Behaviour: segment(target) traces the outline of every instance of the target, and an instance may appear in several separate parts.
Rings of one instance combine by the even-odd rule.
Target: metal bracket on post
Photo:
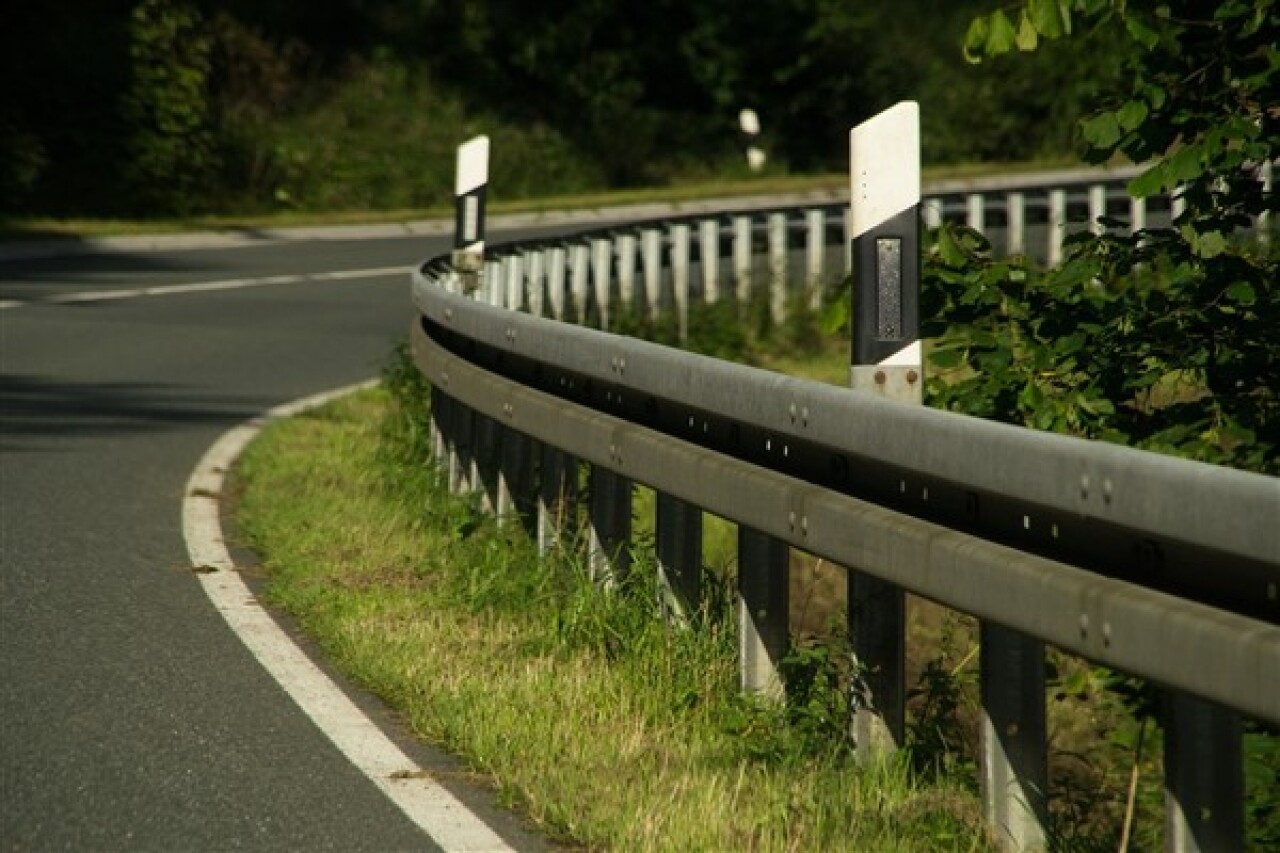
[[[919,107],[915,102],[902,102],[851,130],[851,205],[850,214],[854,285],[854,328],[850,376],[851,388],[897,401],[918,404],[922,402],[923,373],[919,337],[920,213]],[[902,744],[906,690],[904,668],[904,590],[848,567],[848,621],[854,661],[851,732],[860,761],[884,757]]]
[[[484,262],[485,210],[490,142],[488,136],[478,136],[459,146],[457,152],[455,179],[455,238],[452,260],[453,269],[458,274],[464,293],[470,294],[478,289]]]

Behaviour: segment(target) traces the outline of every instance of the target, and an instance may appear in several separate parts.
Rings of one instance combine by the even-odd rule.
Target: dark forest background
[[[455,145],[478,132],[493,137],[493,193],[508,198],[744,176],[736,116],[743,106],[758,110],[771,173],[833,173],[846,169],[848,128],[904,97],[921,101],[925,164],[1059,159],[1072,155],[1075,124],[1098,89],[1111,85],[1118,72],[1118,46],[1098,37],[1054,41],[1032,54],[969,65],[960,46],[971,18],[991,9],[991,0],[749,0],[330,0],[51,0],[10,6],[0,29],[0,61],[7,94],[0,106],[0,213],[9,215],[136,216],[425,207],[449,200]]]

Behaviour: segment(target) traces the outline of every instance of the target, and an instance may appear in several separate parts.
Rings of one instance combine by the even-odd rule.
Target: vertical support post
[[[504,303],[504,293],[501,261],[497,260],[484,261],[484,273],[483,299],[489,304],[496,307],[502,307]]]
[[[719,283],[719,221],[714,218],[707,218],[699,223],[700,262],[703,281],[703,303],[714,304],[720,300]]]
[[[485,204],[487,188],[490,141],[487,136],[477,136],[459,146],[456,153],[455,172],[455,235],[452,264],[460,279],[463,292],[469,293],[476,290],[484,254],[485,228]]]
[[[646,305],[650,320],[657,321],[661,307],[661,233],[656,229],[650,228],[643,231],[641,237],[641,244],[644,286]]]
[[[500,522],[506,522],[528,511],[529,507],[525,498],[529,477],[530,441],[528,437],[512,428],[502,425],[499,429],[500,447],[499,451],[498,496],[496,514]]]
[[[544,444],[541,449],[541,458],[537,507],[537,540],[539,554],[545,555],[562,542],[571,517],[575,511],[578,487],[578,464],[575,458],[556,447]]]
[[[671,262],[673,281],[673,293],[677,319],[679,340],[682,345],[687,342],[690,287],[690,227],[686,224],[676,224],[671,226]]]
[[[610,325],[611,291],[612,241],[608,239],[592,240],[592,278],[595,298],[600,317],[600,329],[608,330]]]
[[[472,467],[473,450],[472,449],[474,412],[464,404],[451,398],[448,409],[450,418],[450,445],[448,479],[450,492],[456,495],[463,494],[472,490],[473,482],[470,478]]]
[[[629,232],[618,235],[617,242],[619,292],[622,312],[629,313],[635,310],[637,241],[635,234]]]
[[[733,217],[733,266],[737,301],[741,309],[750,303],[753,288],[752,275],[753,258],[752,247],[752,221],[749,215]]]
[[[593,463],[590,470],[588,568],[593,581],[610,588],[626,573],[630,560],[630,549],[632,486],[630,479]]]
[[[1106,231],[1105,226],[1099,221],[1107,215],[1107,189],[1105,185],[1097,184],[1090,186],[1088,198],[1089,220],[1089,230],[1096,235],[1101,235]]]
[[[656,548],[659,573],[659,609],[667,621],[687,627],[700,605],[702,564],[702,512],[699,508],[660,491],[656,497]]]
[[[1025,251],[1026,211],[1025,195],[1021,192],[1011,192],[1006,195],[1007,224],[1006,229],[1006,244],[1007,254],[1011,256],[1023,255]]]
[[[926,228],[934,229],[940,227],[943,222],[943,215],[944,207],[942,198],[930,198],[923,201],[922,206],[922,213],[924,224]],[[849,238],[852,239],[851,233]]]
[[[570,288],[573,307],[577,321],[581,323],[586,320],[590,293],[590,248],[585,242],[572,245],[570,264]]]
[[[966,199],[966,224],[972,229],[981,233],[985,232],[985,203],[984,196],[979,193],[970,193]]]
[[[805,213],[806,231],[806,283],[809,295],[809,306],[813,309],[820,309],[823,295],[822,289],[825,254],[825,215],[822,209],[810,209]]]
[[[1147,207],[1145,198],[1130,197],[1130,233],[1132,234],[1144,229],[1147,227]]]
[[[774,323],[779,325],[785,319],[787,298],[788,246],[787,217],[785,213],[771,213],[768,217],[768,235],[771,306],[771,316]]]
[[[542,249],[536,249],[527,256],[527,282],[530,314],[539,317],[544,317],[546,309],[546,292],[545,281],[547,252]]]
[[[563,320],[565,316],[567,251],[562,247],[557,247],[550,250],[548,265],[548,294],[553,318],[557,320]]]
[[[522,310],[525,306],[525,300],[523,276],[523,257],[514,254],[506,256],[502,259],[502,264],[505,271],[505,307],[511,310]]]
[[[1244,785],[1241,718],[1238,712],[1190,695],[1174,692],[1166,696],[1164,750],[1165,780],[1165,849],[1171,853],[1191,853],[1201,851],[1239,850],[1244,848]]]
[[[432,459],[437,468],[443,470],[447,465],[449,435],[448,412],[448,398],[436,387],[432,386],[430,392],[430,423]]]
[[[1043,641],[986,621],[980,627],[980,672],[982,712],[980,727],[980,784],[985,816],[998,835],[1001,848],[1012,851],[1044,850],[1047,846],[1047,745],[1045,699],[1045,657]]]
[[[878,394],[890,400],[915,404],[922,403],[922,350],[919,338],[920,202],[919,106],[914,102],[902,102],[851,130],[851,202],[854,266],[854,334],[850,372],[851,386],[860,392]],[[849,633],[854,659],[851,730],[859,761],[875,760],[894,751],[902,744],[906,695],[904,665],[904,590],[849,567],[848,578]]]
[[[490,418],[477,412],[473,414],[474,447],[471,482],[473,488],[478,487],[481,491],[481,502],[484,510],[495,516],[499,514],[500,500],[500,425]]]
[[[852,245],[853,233],[853,226],[852,211],[850,207],[846,207],[843,213],[844,237],[844,274],[848,275],[852,274],[854,266]]]
[[[1066,191],[1062,189],[1052,189],[1048,195],[1047,248],[1047,265],[1051,267],[1056,266],[1062,261],[1066,222]]]
[[[784,697],[784,684],[779,666],[788,649],[789,591],[789,548],[785,543],[756,530],[740,525],[738,533],[738,596],[737,601],[740,684],[743,691],[771,701],[781,701]]]

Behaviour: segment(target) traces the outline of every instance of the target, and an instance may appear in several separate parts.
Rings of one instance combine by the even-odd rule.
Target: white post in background
[[[1007,254],[1011,256],[1022,255],[1025,251],[1025,195],[1021,192],[1011,192],[1006,195],[1006,246]]]
[[[637,241],[635,234],[627,232],[618,236],[617,243],[619,293],[622,312],[629,313],[635,310]]]
[[[744,308],[749,304],[752,294],[752,221],[749,215],[741,215],[733,218],[733,260],[736,295],[739,307]]]
[[[967,196],[966,203],[966,225],[979,233],[984,233],[986,228],[985,219],[985,200],[983,195],[979,193],[972,193]]]
[[[703,280],[703,302],[713,304],[719,302],[719,223],[717,219],[709,218],[699,222],[700,262]]]
[[[815,310],[821,307],[823,292],[823,271],[825,255],[825,215],[822,209],[806,210],[806,260],[807,286],[809,290],[809,306]]]
[[[688,224],[671,225],[671,265],[673,280],[673,291],[677,320],[679,340],[682,346],[686,343],[688,338],[688,321],[690,286],[690,266],[691,230]]]
[[[570,293],[576,320],[580,323],[584,322],[587,315],[587,309],[590,292],[590,250],[588,245],[584,243],[579,243],[572,246],[570,261]]]
[[[1088,199],[1089,211],[1089,227],[1092,234],[1099,235],[1105,233],[1106,228],[1100,220],[1106,216],[1107,212],[1106,185],[1098,184],[1090,186]]]
[[[546,250],[539,249],[527,255],[527,279],[530,313],[541,318],[545,313],[545,280]]]
[[[525,306],[523,279],[523,258],[518,255],[507,255],[502,260],[502,265],[505,271],[505,283],[506,293],[505,306],[511,310],[522,310]]]
[[[562,247],[557,247],[550,250],[548,265],[548,295],[553,318],[557,320],[563,320],[565,316],[566,272],[567,264],[567,250]]]
[[[452,263],[461,278],[464,292],[473,292],[478,286],[478,274],[483,263],[485,206],[488,177],[490,142],[488,136],[478,136],[457,147],[455,171],[455,237]]]
[[[1048,205],[1047,266],[1054,267],[1061,263],[1062,259],[1063,242],[1065,238],[1066,216],[1066,191],[1061,189],[1054,189],[1049,192],[1048,199]]]
[[[611,281],[612,241],[605,239],[600,239],[592,241],[592,277],[596,302],[600,317],[600,326],[602,330],[608,330],[610,326],[611,292]]]
[[[768,226],[768,236],[771,306],[771,316],[774,324],[781,324],[786,316],[788,289],[787,275],[788,271],[788,246],[787,217],[785,213],[770,213],[767,218]]]
[[[641,245],[644,287],[647,311],[651,321],[657,321],[661,307],[661,233],[655,227],[643,230],[641,237]]]

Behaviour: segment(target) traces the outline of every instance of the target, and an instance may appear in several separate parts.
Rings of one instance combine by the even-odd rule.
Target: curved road
[[[181,530],[180,507],[186,479],[207,447],[227,428],[282,402],[372,377],[393,341],[404,336],[411,316],[407,269],[419,259],[448,249],[444,237],[290,241],[236,247],[104,254],[0,263],[0,678],[0,848],[7,850],[418,850],[436,847],[334,748],[230,632],[191,573]],[[523,850],[541,846],[512,817],[487,809],[485,795],[449,786],[511,844]],[[446,759],[401,743],[424,767],[448,767]],[[313,276],[337,271],[369,271],[347,279]],[[273,275],[287,278],[259,286],[243,286]]]

